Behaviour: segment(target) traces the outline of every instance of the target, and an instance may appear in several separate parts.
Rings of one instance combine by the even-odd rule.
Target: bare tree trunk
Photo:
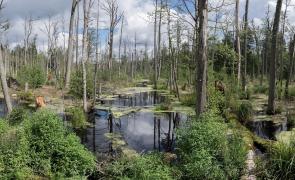
[[[97,75],[99,60],[99,54],[98,50],[99,38],[99,12],[100,0],[98,0],[98,4],[97,2],[98,7],[97,7],[98,9],[96,21],[96,57],[94,77],[93,84],[94,82],[93,88],[94,86],[93,95],[93,104],[94,106],[96,102],[96,98],[97,94],[96,95],[97,89]],[[99,93],[98,95],[100,95]]]
[[[276,77],[276,65],[277,47],[277,36],[279,29],[280,20],[280,16],[282,5],[282,0],[277,0],[276,10],[275,15],[272,33],[271,56],[270,60],[269,75],[270,75],[269,82],[269,89],[268,106],[267,110],[268,114],[275,114],[275,101]]]
[[[160,0],[160,8],[159,19],[158,34],[158,40],[157,49],[158,47],[157,53],[158,59],[157,57],[158,63],[158,69],[157,73],[158,71],[157,75],[158,75],[157,79],[159,79],[161,75],[161,67],[162,69],[161,64],[162,66],[161,58],[162,60],[161,51],[161,33],[162,17],[162,12],[163,0]]]
[[[208,34],[207,30],[208,20],[208,0],[204,0],[202,1],[198,1],[198,16],[199,20],[198,39],[198,44],[197,57],[196,62],[197,60],[196,87],[196,115],[198,116],[205,111],[206,101],[206,97],[207,75],[207,39]]]
[[[244,67],[243,71],[244,69],[242,80],[242,87],[243,91],[246,91],[247,77],[247,56],[248,40],[248,14],[249,4],[249,0],[246,0],[245,12],[244,31],[244,35],[245,33],[244,38]]]
[[[77,0],[73,0],[72,3],[71,15],[70,19],[69,32],[68,46],[67,57],[67,61],[65,81],[65,88],[68,89],[70,84],[71,67],[73,56],[73,37],[74,21],[75,13],[77,5],[80,2]]]
[[[82,59],[83,80],[83,106],[84,112],[86,112],[88,111],[87,102],[87,75],[86,64],[88,56],[88,42],[87,44],[88,36],[88,30],[89,20],[90,8],[91,0],[90,1],[86,0],[84,0],[83,6],[84,12],[84,21],[83,36],[83,40]],[[88,8],[87,6],[88,3]]]
[[[8,113],[9,114],[12,110],[12,105],[9,93],[9,91],[6,78],[6,72],[4,66],[4,62],[2,52],[3,52],[3,48],[1,45],[0,50],[0,71],[1,79],[2,89],[4,96],[5,101]]]
[[[119,46],[119,79],[121,75],[121,65],[122,61],[121,57],[121,53],[122,39],[123,28],[124,22],[124,16],[122,16],[121,25],[120,35]]]
[[[293,39],[291,39],[289,49],[289,64],[287,72],[287,77],[285,87],[285,98],[288,98],[289,96],[289,85],[291,77],[292,66],[294,57],[295,43],[295,33]]]
[[[76,24],[76,34],[75,45],[76,51],[75,49],[76,53],[75,55],[76,57],[75,56],[76,63],[76,69],[78,69],[79,65],[78,67],[79,57],[79,20],[80,16],[79,9],[79,2],[77,5],[77,9]]]
[[[238,73],[237,77],[238,81],[238,86],[240,85],[241,73],[241,55],[240,38],[240,33],[238,32],[240,32],[239,28],[240,30],[239,23],[239,0],[236,0],[235,18],[235,22],[236,34],[236,51],[238,55]]]
[[[158,0],[156,0],[155,12],[154,19],[154,53],[153,51],[154,59],[153,65],[154,67],[154,89],[157,89],[157,75],[158,77],[157,72],[157,42],[156,44],[157,38],[157,12]]]

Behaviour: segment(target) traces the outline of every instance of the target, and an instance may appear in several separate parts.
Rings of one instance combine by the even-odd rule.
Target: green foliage
[[[208,86],[208,109],[210,109],[221,114],[223,113],[225,106],[225,96],[220,92],[216,90],[214,86]]]
[[[32,174],[32,170],[26,165],[29,164],[29,146],[22,129],[17,129],[8,127],[8,128],[5,133],[0,136],[0,179],[29,179]]]
[[[290,142],[279,142],[275,143],[270,151],[270,156],[264,167],[262,167],[266,169],[264,176],[268,176],[270,180],[271,179],[295,179],[295,165],[294,161],[295,157],[295,136],[293,135],[290,140]]]
[[[35,98],[34,100],[34,96],[32,92],[30,91],[24,92],[26,91],[22,91],[18,93],[18,96],[20,99],[21,100],[29,102],[34,102]]]
[[[151,153],[153,154],[148,154],[137,157],[131,158],[133,159],[127,158],[122,158],[118,160],[113,162],[112,164],[107,167],[107,175],[108,173],[110,179],[132,179],[136,180],[141,179],[161,179],[165,180],[174,179],[178,179],[179,173],[179,172],[174,169],[167,164],[163,162],[163,155],[159,153]]]
[[[237,114],[238,118],[241,122],[245,122],[251,119],[253,114],[253,109],[252,105],[250,101],[243,101],[240,105],[237,111]]]
[[[183,129],[179,130],[177,144],[180,161],[181,169],[183,172],[183,179],[239,179],[240,173],[244,166],[246,155],[245,145],[241,137],[234,134],[228,137],[227,132],[227,127],[222,118],[212,111],[206,113],[197,120],[192,121]]]
[[[268,86],[266,85],[260,85],[256,86],[257,85],[253,86],[253,91],[255,94],[259,93],[263,94],[267,94],[268,92]]]
[[[58,116],[53,113],[46,111],[39,111],[34,114],[30,119],[26,120],[24,128],[30,149],[30,160],[29,164],[36,174],[48,177],[56,176],[63,177],[83,176],[88,174],[92,172],[94,168],[95,164],[95,159],[93,155],[80,143],[79,138],[72,134],[67,131],[63,126],[62,121]]]
[[[195,93],[191,94],[185,94],[181,95],[180,100],[182,104],[183,105],[187,106],[191,106],[191,107],[195,106],[196,102],[196,97]]]
[[[157,110],[160,111],[167,111],[172,109],[171,102],[172,101],[168,98],[166,98],[165,101],[160,104],[156,106],[156,112]]]
[[[11,125],[15,125],[19,124],[23,121],[28,117],[28,111],[22,107],[17,107],[15,108],[14,108],[12,112],[10,114],[9,113],[8,120]]]
[[[295,116],[293,113],[292,115],[288,115],[287,118],[289,128],[290,127],[294,127],[295,125]]]
[[[84,112],[82,108],[78,107],[72,107],[70,108],[66,108],[65,112],[68,113],[71,123],[73,127],[74,128],[78,129],[82,128],[86,128],[87,124],[88,126],[87,119]]]
[[[223,44],[221,44],[217,46],[214,52],[214,70],[218,72],[222,70],[220,69],[225,69],[226,73],[228,74],[232,74],[233,68],[234,67],[236,67],[236,54],[234,50],[228,46]]]
[[[70,89],[69,93],[75,97],[78,98],[83,98],[83,75],[82,71],[78,71],[73,73],[72,72],[70,84]],[[93,86],[92,75],[91,77],[88,73],[87,80],[87,97],[90,98],[93,94]]]
[[[288,96],[292,98],[295,98],[295,87],[290,87],[288,92]]]
[[[250,89],[246,89],[246,91],[241,91],[240,94],[240,99],[249,100],[251,99],[252,91]]]
[[[28,82],[30,87],[32,88],[36,88],[40,87],[44,84],[46,80],[46,76],[44,72],[41,67],[34,66],[32,67],[26,67],[22,68],[18,74],[18,75],[17,79],[19,83],[23,86],[25,86],[25,83]]]
[[[1,119],[0,120],[0,136],[6,132],[7,132],[8,128],[9,128],[9,124],[7,120]]]

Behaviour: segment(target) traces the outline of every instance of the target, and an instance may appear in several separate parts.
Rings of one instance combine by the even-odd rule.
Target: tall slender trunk
[[[83,106],[84,112],[86,112],[88,111],[87,102],[87,73],[86,64],[88,56],[88,42],[87,44],[88,36],[88,27],[89,23],[90,5],[88,8],[87,5],[90,2],[86,0],[84,0],[83,6],[84,12],[84,20],[83,37],[83,41],[82,58],[82,62],[83,80]]]
[[[289,64],[287,72],[287,77],[285,87],[285,98],[288,98],[289,96],[289,85],[291,77],[292,66],[294,58],[295,42],[295,33],[293,39],[291,39],[289,49]]]
[[[249,4],[249,0],[246,0],[245,12],[244,31],[244,35],[245,33],[244,38],[244,67],[243,71],[244,69],[242,80],[242,88],[245,92],[246,91],[247,77],[247,56],[248,40],[248,14]]]
[[[98,0],[98,7],[97,7],[98,9],[96,21],[96,49],[95,51],[96,55],[95,60],[96,58],[95,63],[95,69],[94,73],[93,88],[94,86],[93,95],[93,104],[94,106],[96,102],[97,90],[97,75],[99,60],[99,54],[98,50],[99,46],[98,47],[99,43],[99,28],[98,30],[99,26],[99,14],[100,0]],[[99,93],[98,95],[100,95]]]
[[[159,79],[161,75],[162,62],[161,47],[161,33],[162,17],[162,12],[163,0],[160,0],[160,9],[159,18],[158,33],[158,40],[157,49],[158,47],[157,53],[158,59],[157,57],[158,63],[158,72],[157,76],[158,75],[157,79]]]
[[[122,16],[121,23],[120,37],[119,44],[119,79],[121,75],[121,62],[122,64],[121,59],[122,61],[121,57],[121,53],[122,39],[123,28],[124,22],[124,16]]]
[[[277,47],[277,36],[279,29],[280,20],[280,16],[282,5],[282,0],[277,0],[276,10],[275,15],[272,33],[271,55],[270,59],[269,76],[269,89],[268,106],[267,110],[268,114],[275,114],[275,101],[276,77],[276,65]]]
[[[73,55],[73,37],[74,21],[75,13],[78,1],[79,0],[73,0],[72,2],[72,6],[70,19],[69,32],[68,46],[67,57],[67,61],[65,83],[65,88],[68,89],[70,84],[71,67],[72,63]]]
[[[240,35],[239,31],[240,33],[239,20],[239,0],[236,0],[235,18],[235,24],[236,34],[235,32],[236,38],[235,36],[236,40],[236,51],[238,55],[238,75],[237,73],[238,86],[240,85],[241,73],[241,54],[240,39]]]
[[[157,72],[157,14],[158,4],[158,0],[156,0],[154,20],[154,48],[153,57],[154,55],[153,59],[154,59],[153,65],[154,67],[153,66],[154,70],[154,89],[157,89],[157,75],[158,77]]]
[[[204,0],[202,1],[198,1],[198,16],[199,20],[198,37],[198,44],[197,57],[196,62],[197,60],[196,87],[196,112],[197,116],[198,116],[205,111],[206,102],[207,78],[207,44],[208,32],[207,28],[208,22],[208,0]]]
[[[2,89],[4,96],[6,106],[8,113],[9,114],[12,110],[12,105],[9,93],[9,91],[6,78],[6,72],[4,66],[3,53],[2,55],[3,49],[2,45],[0,48],[0,73],[1,79]]]

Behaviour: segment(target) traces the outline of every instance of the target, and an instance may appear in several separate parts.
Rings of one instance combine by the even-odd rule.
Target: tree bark
[[[290,43],[289,50],[289,64],[287,72],[287,77],[285,87],[285,98],[288,98],[289,96],[289,85],[291,77],[292,66],[294,57],[295,43],[295,33],[294,36]]]
[[[93,104],[94,106],[96,102],[97,90],[97,75],[99,60],[99,54],[98,50],[99,46],[99,28],[98,30],[99,26],[99,12],[100,0],[98,0],[98,9],[96,21],[96,53],[95,51],[96,55],[95,66],[94,76],[93,85],[94,88],[93,93]],[[99,93],[98,96],[100,95]]]
[[[275,99],[276,79],[276,66],[277,46],[277,35],[279,30],[280,18],[281,11],[282,5],[282,0],[277,0],[276,10],[275,15],[272,33],[271,53],[270,61],[269,74],[269,91],[268,104],[267,113],[270,114],[275,114]]]
[[[199,20],[198,39],[198,46],[196,64],[197,62],[196,85],[196,115],[198,116],[205,111],[206,101],[207,71],[207,39],[208,34],[207,30],[208,20],[208,0],[204,0],[202,1],[198,1],[198,16]]]
[[[238,32],[240,32],[239,28],[240,30],[239,23],[239,0],[236,0],[235,18],[235,22],[236,36],[236,51],[238,55],[238,75],[237,73],[238,86],[240,85],[241,73],[241,55],[240,38],[240,33]]]
[[[244,67],[243,71],[244,70],[242,78],[242,87],[243,91],[246,91],[247,77],[247,56],[248,40],[248,14],[249,4],[249,0],[246,0],[245,12],[244,31]]]
[[[75,13],[77,5],[79,2],[79,0],[73,0],[72,3],[71,14],[70,18],[69,33],[68,45],[67,58],[66,74],[65,79],[65,88],[68,89],[70,84],[71,67],[72,63],[73,55],[73,37],[74,21]]]
[[[88,111],[87,102],[87,72],[86,65],[88,53],[88,42],[87,44],[88,36],[88,28],[89,22],[90,6],[90,2],[86,1],[88,0],[84,0],[83,6],[84,12],[84,20],[83,37],[83,41],[82,58],[82,62],[83,80],[83,106],[84,112],[86,112]],[[87,9],[87,5],[89,2],[89,7]]]
[[[157,72],[157,12],[158,4],[158,0],[156,0],[155,3],[155,8],[154,23],[154,53],[153,51],[154,58],[153,67],[154,65],[153,69],[154,67],[154,89],[157,89],[157,75],[158,77]]]
[[[6,72],[4,66],[4,62],[2,52],[3,50],[1,46],[0,48],[0,71],[1,79],[2,89],[4,96],[6,106],[8,114],[12,111],[12,105],[9,93],[9,91],[6,78]]]

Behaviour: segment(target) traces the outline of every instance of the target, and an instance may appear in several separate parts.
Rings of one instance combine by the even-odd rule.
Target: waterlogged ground
[[[155,105],[156,105],[164,101],[167,97],[162,93],[151,91],[134,91],[134,93],[130,93],[120,94],[115,97],[110,97],[99,100],[102,104],[97,106],[91,120],[93,123],[91,127],[87,128],[84,132],[80,132],[80,136],[83,142],[89,149],[97,154],[106,154],[104,153],[114,154],[120,151],[132,151],[142,153],[155,150],[162,151],[172,151],[175,144],[175,134],[176,128],[184,124],[188,117],[189,116],[185,113],[171,111],[159,112],[155,112]]]

